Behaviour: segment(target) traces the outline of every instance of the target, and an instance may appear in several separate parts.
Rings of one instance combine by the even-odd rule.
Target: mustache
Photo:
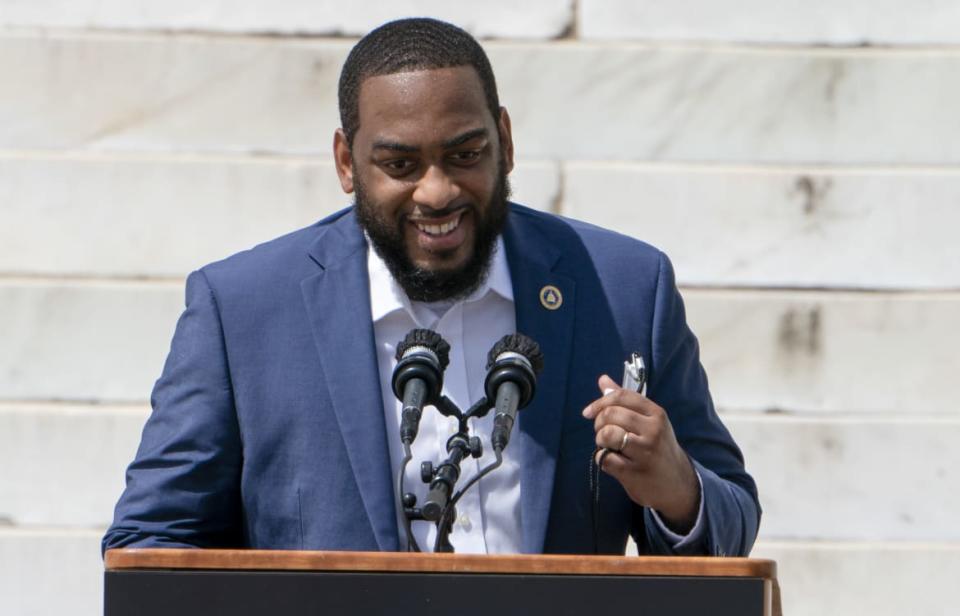
[[[444,218],[458,212],[472,208],[472,204],[460,204],[462,205],[449,206],[439,210],[430,208],[421,208],[417,207],[412,211],[403,217],[407,219],[422,220],[427,220]],[[419,214],[413,215],[416,210],[419,210]]]

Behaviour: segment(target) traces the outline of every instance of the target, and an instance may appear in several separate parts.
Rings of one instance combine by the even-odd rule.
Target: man
[[[168,546],[389,550],[407,549],[394,478],[400,470],[398,407],[389,386],[396,344],[414,326],[435,329],[452,344],[444,392],[464,410],[481,397],[486,350],[503,334],[521,331],[540,343],[545,360],[534,400],[522,413],[503,464],[464,496],[451,540],[459,552],[622,553],[630,533],[643,553],[746,555],[754,542],[760,515],[755,488],[737,448],[715,414],[668,259],[652,247],[602,229],[533,211],[507,201],[514,155],[509,114],[499,103],[493,73],[480,45],[462,30],[436,20],[416,19],[388,23],[361,40],[345,62],[339,89],[342,128],[334,135],[334,157],[342,188],[355,196],[355,208],[191,274],[187,283],[187,307],[178,324],[168,361],[152,395],[153,410],[103,547]],[[428,408],[414,450],[415,463],[442,459],[447,420]],[[649,367],[649,397],[619,388],[612,378],[631,351],[643,354]],[[414,523],[414,542],[429,549],[436,530],[423,521]],[[461,486],[491,459],[488,445],[483,458],[465,464]],[[408,491],[425,493],[413,464],[404,475]],[[591,485],[591,458],[603,463],[599,487]],[[488,435],[490,416],[473,424],[476,434]]]

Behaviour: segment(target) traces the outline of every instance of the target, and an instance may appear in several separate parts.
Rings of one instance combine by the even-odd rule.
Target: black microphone
[[[396,358],[398,362],[393,372],[392,386],[395,396],[402,401],[400,436],[403,443],[410,446],[417,434],[423,407],[438,402],[442,388],[442,375],[449,362],[449,344],[436,332],[426,329],[414,329],[397,345]]]
[[[488,372],[485,382],[485,391],[488,401],[495,401],[495,415],[491,442],[495,451],[501,451],[507,446],[518,409],[524,408],[532,399],[535,392],[536,377],[543,368],[543,355],[537,343],[523,334],[517,333],[502,337],[489,352],[487,366]]]

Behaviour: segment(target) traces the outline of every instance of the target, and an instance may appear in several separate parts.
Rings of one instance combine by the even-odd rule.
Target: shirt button
[[[469,531],[471,527],[471,522],[469,516],[465,513],[461,513],[458,517],[457,524],[462,528],[467,531]]]

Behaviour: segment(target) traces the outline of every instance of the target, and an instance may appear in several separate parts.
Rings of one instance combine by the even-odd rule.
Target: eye
[[[451,155],[451,159],[456,163],[462,165],[469,165],[477,161],[481,157],[482,149],[473,149],[471,150],[465,150],[456,152]]]
[[[398,159],[392,159],[380,162],[379,165],[389,174],[393,176],[402,176],[412,171],[416,166],[415,161],[405,158],[400,158]]]

